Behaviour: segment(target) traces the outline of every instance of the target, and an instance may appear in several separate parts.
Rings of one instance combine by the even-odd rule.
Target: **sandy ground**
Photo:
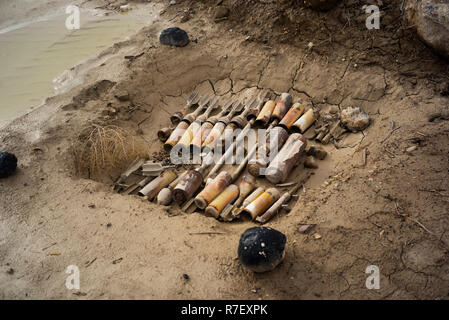
[[[448,139],[449,121],[427,121],[430,114],[447,110],[448,64],[419,42],[398,18],[397,1],[384,1],[387,19],[393,24],[375,33],[369,32],[353,17],[360,3],[335,9],[327,14],[285,9],[289,1],[278,4],[254,4],[250,15],[257,20],[284,12],[281,20],[262,26],[248,18],[248,5],[236,1],[224,2],[232,8],[229,20],[213,23],[214,1],[184,1],[163,11],[161,18],[131,39],[115,45],[99,55],[109,59],[88,72],[84,84],[63,95],[49,98],[43,107],[11,123],[0,134],[2,149],[15,153],[20,160],[16,175],[0,181],[0,297],[4,299],[42,298],[47,299],[191,299],[449,299]],[[223,223],[198,213],[187,214],[175,209],[163,208],[134,196],[111,193],[111,186],[116,176],[104,176],[88,179],[75,174],[69,147],[90,122],[115,123],[133,132],[149,144],[151,151],[159,151],[162,146],[154,135],[158,129],[169,124],[168,115],[178,110],[193,89],[224,97],[269,89],[274,93],[290,92],[294,98],[324,111],[331,106],[357,105],[365,109],[374,121],[364,132],[346,135],[337,145],[326,145],[329,154],[306,184],[291,212],[281,214],[267,225],[286,233],[288,239],[286,257],[282,264],[272,272],[257,275],[244,269],[236,259],[238,241],[243,230],[254,225],[250,222]],[[169,48],[158,44],[158,33],[169,25],[178,25],[187,30],[193,42],[183,48]],[[70,264],[80,267],[81,287],[79,292],[66,290],[66,270]],[[380,290],[367,290],[365,269],[370,265],[380,266]],[[113,119],[105,118],[102,112],[109,103],[120,111]],[[114,98],[116,91],[124,89],[130,93],[130,102],[120,102]],[[305,235],[298,232],[300,223],[317,224],[312,232]],[[193,18],[180,24],[181,17],[188,6]],[[308,170],[301,166],[292,175],[293,180]],[[122,57],[141,53],[140,57],[131,61]],[[409,154],[405,150],[415,144],[418,148]],[[326,29],[340,30],[330,37]],[[314,29],[313,24],[324,24],[326,28]],[[315,45],[311,51],[306,46],[311,40]],[[392,132],[392,120],[400,128]],[[366,149],[366,163],[362,161]]]

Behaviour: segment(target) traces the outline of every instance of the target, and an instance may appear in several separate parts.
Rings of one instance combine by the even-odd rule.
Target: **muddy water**
[[[79,30],[67,30],[65,23],[67,16],[62,12],[48,17],[0,29],[0,126],[5,123],[23,113],[31,107],[41,104],[47,96],[53,95],[54,91],[53,79],[57,77],[65,70],[82,61],[94,56],[117,41],[124,40],[129,35],[141,28],[146,22],[146,15],[138,14],[131,11],[125,14],[100,15],[95,12],[81,10],[81,26]]]

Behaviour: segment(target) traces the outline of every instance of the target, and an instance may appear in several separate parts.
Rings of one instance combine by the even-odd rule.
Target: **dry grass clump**
[[[119,169],[125,168],[138,157],[149,158],[149,150],[147,145],[142,141],[138,140],[127,131],[122,128],[112,125],[103,126],[94,124],[93,126],[87,129],[80,135],[80,139],[72,148],[76,172],[81,175],[87,174],[90,178],[100,173],[110,174],[115,173]]]

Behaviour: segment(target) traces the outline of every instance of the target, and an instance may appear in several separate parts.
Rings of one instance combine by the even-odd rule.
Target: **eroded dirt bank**
[[[128,41],[118,44],[101,54],[113,57],[89,72],[84,85],[67,94],[49,99],[42,108],[13,122],[0,133],[2,148],[16,154],[20,164],[16,175],[0,182],[1,211],[0,228],[0,297],[5,298],[148,298],[339,299],[447,299],[449,294],[448,140],[449,122],[444,120],[428,122],[429,115],[447,110],[448,65],[415,39],[399,19],[398,1],[384,1],[386,26],[378,31],[367,31],[359,17],[362,1],[353,1],[351,6],[340,6],[327,13],[316,13],[297,7],[288,1],[274,4],[246,1],[242,9],[237,1],[223,2],[231,8],[229,19],[214,24],[215,1],[187,1],[167,8],[159,20]],[[96,181],[75,176],[69,147],[90,122],[113,123],[129,130],[148,143],[152,152],[162,149],[155,132],[169,123],[169,114],[178,110],[189,93],[194,89],[224,97],[264,89],[277,93],[290,92],[294,98],[321,110],[333,106],[358,105],[368,112],[373,122],[363,133],[348,135],[336,145],[325,146],[329,154],[308,182],[291,213],[281,214],[268,225],[285,233],[288,239],[286,260],[273,272],[257,275],[247,271],[235,260],[239,235],[253,223],[247,222],[225,224],[197,213],[189,214],[144,202],[137,197],[114,194],[110,188],[114,177],[103,176]],[[187,31],[193,41],[185,48],[170,48],[159,45],[158,34],[169,25],[178,25]],[[65,269],[72,264],[80,266],[81,288],[77,295],[65,288]],[[366,290],[367,265],[379,265],[381,275],[380,290]],[[287,12],[280,21],[271,20],[277,27],[261,26],[257,20]],[[318,224],[308,236],[298,232],[299,223]],[[128,90],[130,100],[122,103],[114,97],[121,90]],[[108,104],[118,110],[117,116],[105,116],[104,111]],[[179,22],[188,6],[193,15],[188,22]],[[404,151],[415,144],[418,148],[410,153]],[[315,18],[307,25],[305,16]],[[185,273],[190,276],[188,282],[181,276]],[[314,240],[313,233],[322,236]]]

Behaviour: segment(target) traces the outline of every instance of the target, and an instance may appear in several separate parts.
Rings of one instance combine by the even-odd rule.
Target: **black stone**
[[[183,30],[177,27],[172,27],[174,28],[170,28],[163,30],[161,34],[159,39],[161,44],[174,46],[181,47],[186,46],[190,41],[187,33]]]
[[[18,161],[15,155],[7,152],[0,152],[0,178],[5,178],[9,176],[16,170],[17,166],[17,161]]]
[[[264,272],[272,270],[281,262],[284,256],[284,252],[286,243],[286,236],[282,233],[274,229],[265,227],[254,227],[246,230],[242,235],[239,242],[238,251],[238,258],[243,265],[254,272]]]

